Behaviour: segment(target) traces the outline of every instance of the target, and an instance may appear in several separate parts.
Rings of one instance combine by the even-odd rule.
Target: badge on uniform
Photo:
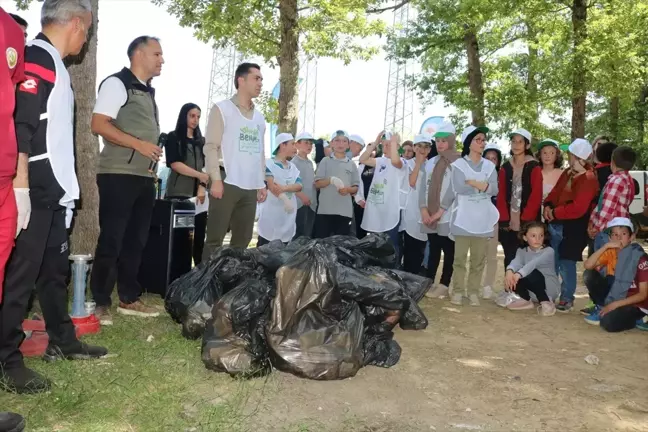
[[[9,69],[12,69],[16,67],[18,60],[18,54],[15,48],[9,46],[6,50],[6,58]]]

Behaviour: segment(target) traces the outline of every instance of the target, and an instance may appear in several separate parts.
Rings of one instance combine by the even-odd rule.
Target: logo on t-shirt
[[[8,47],[6,50],[6,58],[9,69],[13,69],[17,65],[18,59],[18,54],[16,50],[12,47]]]
[[[30,78],[23,82],[22,82],[19,88],[19,91],[21,91],[33,94],[37,94],[38,82],[38,78]]]

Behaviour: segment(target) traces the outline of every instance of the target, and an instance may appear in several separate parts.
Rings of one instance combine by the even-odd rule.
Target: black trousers
[[[507,229],[500,228],[498,233],[499,241],[502,246],[504,253],[504,268],[506,269],[513,260],[520,246],[520,242],[518,236],[519,231],[514,231]]]
[[[453,272],[453,266],[455,250],[455,242],[448,237],[437,235],[439,234],[428,234],[428,239],[430,248],[427,273],[427,277],[435,281],[438,267],[441,259],[441,253],[443,250],[444,261],[440,283],[446,287],[450,287],[451,280]]]
[[[361,224],[363,219],[364,213],[364,209],[356,203],[354,201],[354,216],[356,228],[356,237],[359,239],[366,237],[368,233],[365,230],[361,228]]]
[[[534,293],[539,302],[550,301],[546,291],[546,285],[544,275],[538,270],[534,270],[528,275],[520,279],[516,286],[515,292],[522,298],[526,300],[530,300],[530,292]]]
[[[208,211],[195,215],[194,224],[193,251],[192,254],[194,262],[196,266],[202,262],[202,258],[205,240],[206,231],[208,215]]]
[[[419,240],[411,236],[407,232],[403,232],[404,236],[404,248],[402,248],[404,258],[403,259],[404,263],[403,267],[406,272],[415,274],[419,274],[424,257],[425,248],[427,242]]]
[[[297,210],[296,215],[296,232],[294,238],[303,237],[301,236],[309,237],[313,237],[313,231],[315,222],[316,214],[314,210],[308,206],[303,206]]]
[[[155,190],[152,178],[120,174],[98,174],[97,181],[100,201],[99,208],[100,233],[94,260],[91,278],[91,290],[97,306],[110,306],[112,292],[116,281],[120,301],[129,304],[137,301],[141,295],[142,289],[137,279],[141,261],[141,256],[148,237],[155,198]]]
[[[75,334],[75,329],[68,312],[68,298],[67,285],[69,273],[69,247],[67,230],[65,224],[65,209],[56,210],[32,208],[30,223],[27,229],[22,231],[16,241],[15,247],[6,267],[4,302],[0,306],[0,368],[10,369],[24,366],[23,357],[18,349],[24,338],[22,323],[34,285],[38,296],[51,345],[55,345],[64,349],[79,344]]]
[[[609,332],[619,332],[634,329],[638,320],[642,318],[645,314],[641,309],[633,305],[628,305],[616,309],[604,315],[600,320],[600,327]],[[591,299],[597,306],[603,306],[611,288],[614,282],[614,276],[602,276],[597,270],[584,270],[583,278]]]
[[[350,235],[350,228],[351,218],[339,215],[327,215],[317,214],[315,221],[315,238],[325,238],[336,235]]]

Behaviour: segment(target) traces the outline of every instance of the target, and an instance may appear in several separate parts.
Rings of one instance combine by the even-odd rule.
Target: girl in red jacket
[[[577,139],[569,145],[568,153],[570,169],[564,171],[551,192],[545,200],[543,214],[545,219],[549,224],[550,239],[551,245],[557,255],[556,260],[559,272],[562,280],[560,301],[556,309],[561,312],[569,312],[573,307],[574,295],[576,287],[576,261],[582,261],[582,253],[588,241],[587,229],[590,215],[598,196],[599,187],[597,178],[592,165],[589,161],[592,154],[592,148],[588,141],[581,139]]]
[[[515,257],[517,251],[520,246],[519,233],[522,225],[528,222],[539,221],[541,214],[543,180],[541,166],[533,157],[531,150],[531,133],[524,129],[517,129],[509,135],[511,148],[511,158],[501,166],[498,178],[499,193],[497,197],[497,208],[500,214],[499,223],[499,239],[504,251],[504,264],[506,269]]]

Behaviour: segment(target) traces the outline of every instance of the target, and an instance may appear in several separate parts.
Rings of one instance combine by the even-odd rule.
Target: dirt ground
[[[532,311],[511,312],[485,300],[480,307],[452,306],[447,300],[423,299],[421,305],[431,323],[425,331],[396,331],[395,337],[403,349],[400,361],[394,368],[365,367],[354,378],[341,381],[323,382],[306,380],[275,371],[269,378],[249,383],[252,387],[243,405],[243,430],[280,431],[441,431],[469,430],[480,431],[648,431],[648,335],[638,330],[617,334],[608,334],[586,323],[577,311],[545,318]],[[590,365],[583,359],[591,353],[599,359],[599,365]],[[587,299],[580,288],[576,305],[582,307]]]

